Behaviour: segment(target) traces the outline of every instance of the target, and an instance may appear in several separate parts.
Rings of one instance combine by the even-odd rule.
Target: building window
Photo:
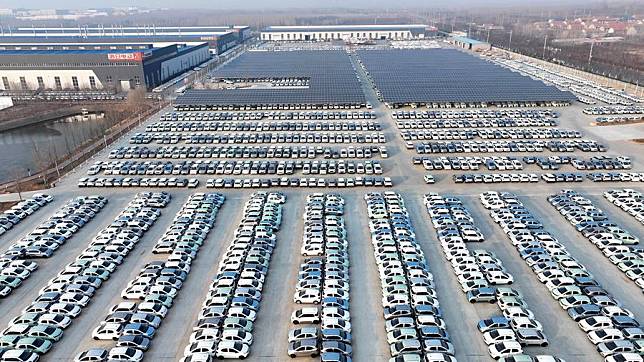
[[[45,88],[43,77],[39,76],[37,78],[38,85],[38,89],[42,89],[41,90]]]
[[[95,77],[93,76],[89,76],[89,81],[91,89],[96,89],[96,84]]]
[[[62,85],[61,80],[59,76],[55,76],[57,77],[54,77],[55,85],[56,89],[58,90],[62,90]]]
[[[140,80],[139,76],[134,76],[134,79],[135,83],[137,86],[140,85]]]
[[[20,81],[21,89],[23,90],[27,90],[28,88],[27,83],[25,77],[20,77],[20,79],[19,77]]]
[[[111,83],[112,81],[112,76],[108,75],[107,77],[106,75],[106,79],[107,83]]]
[[[80,89],[79,87],[78,78],[76,76],[72,76],[72,83],[73,87],[75,90],[79,90]]]
[[[10,90],[10,84],[8,78],[9,77],[2,77],[3,85],[5,90]]]

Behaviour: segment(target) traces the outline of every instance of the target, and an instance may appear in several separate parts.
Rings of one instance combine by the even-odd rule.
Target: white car
[[[512,284],[514,281],[513,276],[508,273],[501,271],[490,271],[485,273],[485,278],[492,284]]]
[[[524,328],[531,329],[536,329],[542,331],[543,331],[543,328],[540,322],[534,319],[533,319],[526,317],[517,317],[510,320],[510,326],[515,330]]]
[[[220,340],[225,341],[239,341],[245,343],[243,344],[251,345],[253,341],[253,336],[251,333],[241,329],[225,329],[222,333]]]
[[[111,323],[106,323],[97,327],[92,333],[92,338],[95,340],[114,340],[114,341],[118,340],[121,335],[124,328],[124,324],[113,322],[109,322]]]
[[[578,323],[580,327],[583,331],[587,333],[591,331],[601,329],[614,327],[611,318],[604,316],[595,316],[587,318],[583,319]]]
[[[193,332],[190,336],[189,343],[191,344],[195,343],[199,341],[207,340],[211,340],[216,341],[220,339],[220,330],[209,328],[201,329]]]
[[[507,319],[511,319],[519,317],[526,317],[532,319],[534,319],[534,315],[532,311],[528,309],[521,307],[516,306],[518,307],[510,307],[506,308],[503,310],[503,314]]]
[[[613,328],[606,328],[602,329],[597,329],[589,332],[587,336],[592,343],[596,345],[600,343],[616,340],[624,339],[624,336],[620,329]]]
[[[521,346],[518,342],[514,341],[506,341],[504,342],[497,343],[489,346],[488,349],[490,356],[495,359],[500,359],[500,358],[522,353],[523,351]]]
[[[294,311],[291,315],[291,322],[295,324],[304,323],[320,323],[320,313],[318,308],[314,307],[306,307]]]
[[[348,333],[352,332],[351,331],[351,326],[350,322],[344,320],[339,318],[323,318],[321,322],[320,328],[323,330],[326,329],[340,329]]]
[[[484,333],[483,335],[484,341],[488,346],[501,342],[506,341],[516,341],[516,336],[515,332],[511,329],[507,328],[500,328],[498,329],[494,329]]]
[[[218,344],[216,352],[216,359],[244,359],[249,355],[250,349],[248,344],[242,342],[236,341],[223,340]]]
[[[57,327],[63,329],[67,327],[71,324],[71,318],[65,315],[59,314],[50,313],[46,313],[41,315],[38,320],[38,323],[52,325]]]
[[[319,303],[321,298],[321,293],[320,289],[316,288],[307,288],[309,289],[297,290],[294,296],[294,302],[298,304],[308,304]]]
[[[115,347],[110,350],[108,358],[111,361],[122,361],[137,362],[142,361],[143,357],[143,352],[137,349],[129,347]]]
[[[127,288],[122,291],[121,296],[122,298],[130,300],[143,300],[148,294],[147,290],[148,286],[139,285],[135,285]]]
[[[611,355],[605,358],[605,362],[641,362],[644,360],[642,356],[640,354],[633,352],[623,352],[621,353],[617,353],[613,355]]]

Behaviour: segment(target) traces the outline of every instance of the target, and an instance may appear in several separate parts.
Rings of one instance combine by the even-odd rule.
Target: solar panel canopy
[[[570,93],[559,89],[458,50],[450,49],[403,49],[399,50],[358,50],[358,55],[381,93],[384,101],[391,104],[422,103],[488,102],[529,102],[572,101],[576,98]]]
[[[177,98],[176,105],[228,105],[309,104],[313,105],[326,104],[365,104],[365,98],[347,52],[335,50],[314,50],[312,51],[261,51],[247,52],[222,67],[213,73],[213,78],[224,79],[299,78],[308,78],[309,87],[298,88],[269,88],[189,90]]]

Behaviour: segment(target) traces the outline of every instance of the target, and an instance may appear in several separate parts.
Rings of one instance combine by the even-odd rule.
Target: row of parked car
[[[458,129],[418,130],[403,130],[399,132],[405,141],[426,140],[437,140],[441,141],[448,140],[471,140],[475,138],[488,139],[557,139],[582,138],[582,133],[578,131],[574,130],[551,128],[482,128],[480,129]]]
[[[644,114],[634,115],[628,116],[626,115],[622,116],[600,117],[596,118],[596,124],[601,126],[606,125],[622,124],[635,123],[639,123],[644,121]]]
[[[551,295],[588,336],[589,340],[597,346],[597,350],[608,362],[621,361],[637,361],[637,354],[644,352],[644,333],[634,315],[598,283],[587,269],[569,253],[566,249],[521,202],[515,195],[507,192],[490,192],[481,193],[480,198],[484,207],[490,210],[491,217],[504,231],[523,259],[549,291]]]
[[[452,176],[453,183],[517,183],[515,182],[528,183],[539,182],[539,175],[532,173],[485,173],[481,174],[456,174]]]
[[[281,187],[293,187],[300,188],[304,187],[315,188],[336,188],[367,187],[393,187],[393,180],[389,177],[359,177],[318,178],[294,177],[286,177],[266,179],[267,178],[248,178],[244,179],[236,178],[219,178],[207,180],[207,187],[218,188],[258,188]]]
[[[480,166],[484,166],[489,170],[523,170],[523,165],[517,157],[509,156],[485,156],[481,157],[477,156],[441,156],[439,157],[422,157],[422,164],[425,170],[478,170]]]
[[[291,315],[291,321],[295,326],[288,333],[288,355],[292,358],[300,356],[321,356],[321,361],[351,361],[352,347],[350,308],[350,296],[348,243],[344,221],[344,199],[338,195],[317,193],[307,196],[305,209],[303,217],[304,225],[302,240],[301,253],[305,258],[298,271],[298,279],[293,297],[294,303],[305,305],[293,311]]]
[[[594,182],[644,182],[644,173],[591,173],[587,174],[575,173],[545,173],[540,175],[533,173],[487,173],[471,174],[456,174],[451,176],[454,183],[507,183],[530,182],[538,182],[542,180],[548,183],[579,182],[583,182],[585,177]]]
[[[92,196],[82,196],[71,199],[61,207],[57,211],[26,235],[13,244],[4,252],[0,255],[0,259],[7,261],[19,259],[40,258],[49,257],[70,238],[77,232],[99,212],[108,201],[103,197],[94,195]]]
[[[402,120],[396,119],[395,122],[399,129],[427,129],[450,128],[496,128],[519,127],[555,127],[558,125],[557,121],[551,118],[494,118],[482,119],[470,118],[468,119],[431,119],[409,120]]]
[[[81,188],[88,187],[159,187],[163,188],[168,187],[182,187],[195,188],[199,185],[199,181],[193,178],[189,179],[185,178],[178,178],[172,177],[168,178],[164,177],[84,177],[79,179],[77,186]]]
[[[588,85],[570,85],[570,90],[577,94],[594,99],[601,101],[610,105],[620,105],[629,106],[633,104],[631,101],[626,100],[621,97],[609,94],[593,87]]]
[[[389,157],[385,146],[352,146],[337,148],[326,146],[301,146],[272,145],[268,146],[162,146],[158,147],[136,146],[122,146],[110,151],[109,158],[114,159],[149,158],[276,158],[307,158],[312,159],[320,157],[327,159],[348,158],[373,158],[379,155],[383,158]]]
[[[176,217],[171,225],[154,247],[152,252],[156,254],[172,254],[181,251],[192,257],[192,251],[197,251],[202,245],[215,223],[217,214],[226,199],[223,195],[215,193],[196,193],[191,196]]]
[[[327,104],[304,104],[298,103],[296,104],[270,104],[234,105],[228,104],[224,105],[220,104],[219,105],[211,104],[207,105],[189,104],[181,104],[175,105],[175,111],[185,112],[202,111],[255,111],[264,110],[268,111],[287,110],[342,110],[355,110],[367,107],[367,103]]]
[[[145,127],[145,132],[202,132],[206,131],[217,132],[256,132],[279,131],[381,131],[381,126],[378,122],[370,121],[346,121],[342,122],[336,121],[315,122],[285,121],[257,121],[253,122],[237,121],[184,121],[166,122],[151,123]]]
[[[639,239],[627,230],[610,219],[604,211],[594,205],[592,201],[573,190],[564,190],[557,194],[549,196],[548,200],[557,210],[563,216],[589,241],[601,250],[604,255],[644,291],[644,249],[639,244]]]
[[[594,182],[644,182],[644,172],[595,172],[587,174],[587,178]]]
[[[471,109],[473,110],[430,111],[432,110],[424,111],[417,110],[407,111],[398,111],[392,112],[393,119],[483,119],[490,118],[494,119],[509,118],[521,119],[526,118],[557,118],[559,114],[551,109]]]
[[[584,109],[583,113],[590,115],[614,115],[637,114],[644,114],[644,106],[635,105],[633,106],[605,106],[589,107]]]
[[[539,140],[523,141],[454,141],[446,142],[442,141],[417,143],[414,145],[416,152],[420,154],[439,153],[487,153],[510,152],[543,152],[547,150],[551,152],[573,152],[577,151],[588,152],[603,152],[607,151],[607,147],[593,140],[585,139],[579,139],[575,140],[559,140],[543,141]]]
[[[255,192],[245,204],[243,217],[234,233],[234,237],[220,261],[217,273],[210,284],[208,293],[190,337],[190,343],[184,349],[183,362],[208,361],[212,359],[245,358],[249,355],[253,339],[252,334],[262,298],[262,293],[272,254],[277,242],[277,235],[282,219],[282,205],[287,199],[282,193]]]
[[[88,175],[95,175],[102,172],[106,175],[193,175],[197,174],[234,175],[266,174],[289,175],[299,172],[306,174],[382,174],[383,170],[379,160],[367,160],[363,161],[345,160],[205,160],[200,159],[196,160],[168,161],[159,160],[141,161],[130,160],[120,161],[96,161],[88,170]]]
[[[6,232],[35,212],[53,200],[53,196],[38,193],[29,198],[21,201],[4,211],[0,215],[0,236]]]
[[[605,198],[632,216],[641,223],[644,224],[644,197],[641,192],[631,189],[619,189],[615,190],[609,190],[603,194]]]
[[[223,133],[219,134],[199,133],[181,134],[183,133],[137,133],[129,139],[131,144],[149,144],[153,142],[161,144],[176,144],[180,142],[184,142],[188,144],[243,144],[266,143],[340,143],[386,143],[386,138],[383,132],[373,132],[367,133],[359,132],[355,133],[341,132],[305,132],[301,133],[289,132],[277,133],[273,132],[251,133],[245,132],[237,133]]]
[[[198,193],[190,196],[154,248],[152,253],[168,255],[167,260],[156,260],[145,264],[136,277],[128,282],[121,295],[126,301],[114,305],[104,319],[92,332],[93,340],[116,341],[116,345],[110,349],[105,345],[88,349],[78,354],[77,361],[96,360],[104,361],[118,349],[120,354],[130,356],[128,361],[138,361],[142,360],[151,343],[189,274],[192,262],[197,256],[199,250],[215,223],[217,212],[224,202],[224,196],[213,193]],[[91,356],[102,356],[103,359],[90,359]]]
[[[340,111],[323,111],[291,112],[270,111],[268,112],[259,111],[239,112],[167,112],[160,117],[161,121],[242,121],[261,120],[265,119],[270,120],[333,120],[356,119],[376,119],[375,111],[364,111],[363,110],[350,112]]]
[[[549,344],[541,324],[535,317],[533,312],[528,308],[519,291],[508,287],[514,280],[511,274],[506,271],[501,261],[494,253],[481,249],[470,251],[465,242],[484,242],[483,233],[475,225],[472,216],[457,197],[444,197],[436,193],[431,193],[424,196],[424,202],[446,258],[450,264],[469,302],[474,303],[480,302],[497,303],[503,315],[479,321],[478,327],[488,348],[489,355],[495,359],[503,358],[522,353],[525,346],[537,345],[545,348]]]
[[[70,200],[55,213],[25,236],[14,243],[4,252],[0,256],[0,298],[8,296],[13,290],[21,285],[38,267],[37,263],[26,259],[49,257],[98,213],[108,200],[100,196],[88,196],[86,197],[78,197]]]
[[[456,361],[454,347],[450,340],[437,297],[433,279],[423,252],[416,239],[416,235],[403,199],[400,195],[394,192],[371,192],[364,196],[367,208],[374,255],[381,283],[383,311],[388,342],[390,347],[391,362],[414,361]]]
[[[527,61],[506,59],[498,58],[494,58],[493,61],[500,65],[514,69],[529,76],[538,78],[562,88],[567,88],[574,92],[585,103],[590,103],[584,98],[589,97],[613,105],[619,104],[629,106],[636,102],[642,102],[642,100],[623,91],[614,89],[600,85],[592,81],[579,77],[575,75],[567,74],[558,70],[548,68],[542,65]]]
[[[29,355],[30,360],[37,360],[37,356],[47,353],[63,336],[63,332],[88,304],[95,293],[117,268],[143,235],[160,215],[160,208],[165,206],[170,200],[170,196],[163,193],[139,193],[115,219],[112,223],[99,232],[90,242],[88,247],[82,251],[74,261],[68,264],[40,290],[38,297],[23,310],[22,314],[14,318],[7,328],[0,333],[0,345],[4,348],[20,350]],[[116,352],[109,357],[115,360],[127,360],[128,357]],[[99,196],[97,200],[105,202],[105,199]]]
[[[550,169],[555,170],[559,169],[561,165],[569,164],[579,170],[617,169],[629,169],[633,166],[630,157],[626,156],[618,156],[614,157],[610,156],[594,156],[586,159],[576,156],[569,156],[557,155],[555,156],[527,156],[523,157],[523,161],[528,164],[536,164],[541,168],[545,170]]]

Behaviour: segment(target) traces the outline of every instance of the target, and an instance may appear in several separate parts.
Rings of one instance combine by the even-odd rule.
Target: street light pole
[[[591,45],[589,53],[588,62],[588,66],[590,67],[592,56],[593,49],[595,41],[593,40],[591,43]]]

